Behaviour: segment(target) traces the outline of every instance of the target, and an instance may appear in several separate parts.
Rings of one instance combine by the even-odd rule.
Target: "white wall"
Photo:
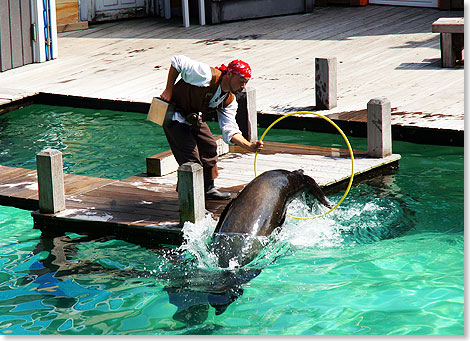
[[[49,6],[50,23],[51,23],[49,31],[50,35],[50,43],[49,48],[46,44],[45,33],[45,28],[46,24],[44,20],[44,9],[43,0],[31,0],[32,23],[34,26],[34,33],[36,38],[33,42],[33,56],[34,62],[43,62],[48,60],[58,58],[58,45],[56,19],[56,7],[55,0],[48,0]]]

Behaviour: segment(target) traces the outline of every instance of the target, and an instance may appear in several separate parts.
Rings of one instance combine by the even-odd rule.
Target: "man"
[[[262,141],[249,142],[242,135],[235,118],[238,106],[236,100],[235,95],[243,90],[251,77],[251,69],[248,64],[240,60],[235,60],[218,68],[213,68],[206,64],[195,61],[183,55],[172,56],[166,87],[160,97],[164,100],[174,102],[176,107],[175,112],[169,124],[163,127],[171,149],[179,165],[189,162],[196,162],[203,166],[205,196],[207,200],[225,200],[230,199],[230,194],[218,191],[214,186],[214,179],[218,176],[217,161],[217,145],[208,125],[204,122],[209,112],[216,111],[223,139],[226,143],[235,144],[249,151],[254,152],[261,150],[264,146]],[[175,84],[179,74],[182,78]]]

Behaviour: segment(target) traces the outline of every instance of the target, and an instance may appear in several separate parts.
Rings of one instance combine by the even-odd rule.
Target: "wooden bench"
[[[462,52],[464,48],[464,17],[460,17],[456,18],[440,18],[432,24],[432,33],[440,33],[440,39],[441,55],[442,67],[455,67],[457,60],[463,60]]]

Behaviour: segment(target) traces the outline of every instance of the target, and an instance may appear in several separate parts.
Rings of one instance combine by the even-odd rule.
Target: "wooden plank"
[[[87,196],[91,196],[112,198],[114,197],[117,199],[125,197],[126,200],[145,201],[158,201],[159,199],[163,199],[169,201],[173,200],[177,200],[177,192],[158,192],[136,187],[132,186],[128,184],[124,184],[120,182],[117,182],[110,185],[104,186],[86,193]]]
[[[7,184],[0,184],[0,195],[6,197],[31,198],[37,198],[38,189],[37,182],[22,181],[20,182],[14,182]]]
[[[73,195],[85,193],[107,185],[116,182],[117,180],[99,178],[93,177],[83,176],[71,174],[67,174],[64,176],[65,186],[65,191],[66,195]]]
[[[124,195],[116,196],[116,192],[97,192],[80,195],[70,196],[66,197],[70,205],[66,205],[69,208],[77,207],[116,211],[129,212],[145,211],[149,214],[152,213],[158,215],[160,211],[171,212],[178,212],[178,205],[177,198],[170,200],[160,197],[155,197],[151,198],[145,197],[139,197],[128,195]]]
[[[31,30],[31,24],[32,26],[31,17],[31,0],[20,0],[21,12],[21,29],[22,37],[21,39],[22,43],[23,55],[23,65],[33,63],[33,52]]]
[[[146,173],[131,177],[121,180],[120,183],[121,185],[126,183],[133,186],[151,191],[160,192],[158,193],[167,192],[176,192],[176,174],[174,173],[168,175],[163,177],[149,177]]]
[[[159,204],[144,206],[134,206],[114,205],[110,202],[97,202],[96,197],[94,201],[83,201],[81,202],[69,200],[67,202],[67,209],[87,210],[92,216],[96,212],[106,213],[112,216],[132,215],[134,217],[144,217],[149,220],[154,221],[170,220],[174,221],[178,221],[179,217],[179,212],[177,203],[171,207]],[[87,200],[87,197],[83,198]]]
[[[12,68],[18,67],[23,65],[23,51],[21,18],[20,1],[10,1],[10,28],[11,46]]]
[[[87,21],[83,21],[79,22],[76,22],[59,25],[57,25],[57,32],[59,33],[73,31],[80,30],[84,30],[89,28],[88,23]]]
[[[56,15],[57,25],[63,25],[78,22],[79,20],[79,13],[78,0],[56,0]]]
[[[22,174],[33,171],[30,169],[20,168],[4,166],[0,165],[0,182],[1,184],[3,179],[8,180],[10,176],[16,177],[18,173],[19,174]]]
[[[113,212],[111,213],[107,211],[93,211],[86,209],[67,209],[49,218],[53,218],[67,221],[76,220],[86,231],[88,222],[100,222],[103,227],[106,225],[111,224],[128,225],[135,234],[135,227],[140,226],[144,227],[153,225],[157,228],[159,224],[170,225],[174,232],[181,232],[181,228],[176,228],[174,220],[178,216],[163,216],[157,217],[154,215],[145,215],[122,212]],[[100,232],[95,230],[94,233]]]
[[[9,0],[0,0],[0,6],[3,10],[0,11],[0,71],[5,71],[10,69],[13,67],[12,60],[11,42],[10,19],[10,9]]]
[[[1,174],[0,179],[0,183],[4,184],[22,182],[20,181],[25,181],[25,179],[32,179],[36,180],[37,172],[34,170],[19,168],[17,169],[12,169],[8,170],[4,173]]]
[[[262,154],[283,153],[290,154],[313,155],[326,156],[339,156],[348,157],[350,154],[348,149],[339,149],[326,147],[303,145],[298,145],[287,143],[267,141],[264,141],[264,148],[258,153]],[[248,153],[247,151],[235,145],[236,146],[230,146],[230,153]],[[354,150],[354,155],[367,155],[367,151],[362,151]]]
[[[440,18],[434,22],[432,24],[432,32],[435,33],[464,33],[464,18],[462,17],[460,18]]]

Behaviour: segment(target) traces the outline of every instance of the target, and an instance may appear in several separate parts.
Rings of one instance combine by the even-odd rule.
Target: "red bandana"
[[[251,78],[251,69],[248,63],[245,62],[241,60],[234,60],[230,62],[228,66],[226,66],[223,64],[219,67],[217,69],[224,71],[235,73],[243,77],[247,78]]]

